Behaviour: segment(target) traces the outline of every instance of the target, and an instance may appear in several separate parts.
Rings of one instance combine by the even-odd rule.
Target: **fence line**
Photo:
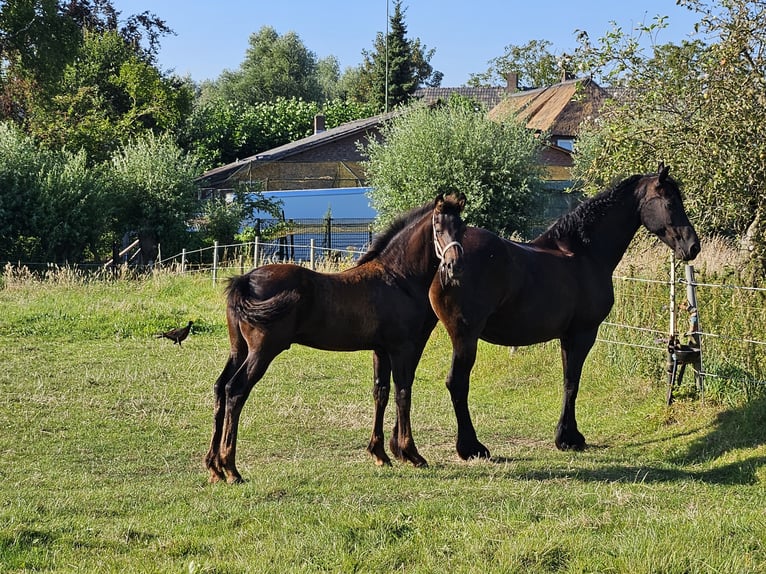
[[[693,285],[699,287],[717,288],[739,290],[757,292],[766,292],[766,288],[732,285],[718,284],[714,284],[702,283],[694,282]],[[679,283],[684,284],[690,284],[683,278],[679,280]]]
[[[244,273],[245,264],[255,267],[265,262],[292,261],[284,255],[290,251],[284,249],[279,253],[278,248],[285,248],[284,241],[262,241],[257,237],[254,242],[215,245],[182,252],[158,261],[154,267],[182,273],[211,273],[213,282],[217,279],[219,270],[225,268],[240,267]],[[657,343],[668,341],[667,337],[676,335],[665,330],[617,321],[603,321],[602,326],[618,331],[614,333],[608,332],[595,340],[601,343],[668,353],[668,347],[644,341],[619,340],[614,335],[622,331],[654,336]],[[307,258],[293,261],[316,268],[316,263],[324,259],[337,262],[343,260],[351,261],[364,252],[358,249],[343,249],[319,246],[311,239],[308,244],[291,244],[292,249],[306,250]],[[764,288],[690,281],[683,277],[669,280],[622,276],[614,275],[614,282],[637,283],[661,286],[685,285],[689,287],[708,289],[725,289],[750,293],[766,292]],[[702,329],[698,327],[681,336],[697,336],[706,356],[711,355],[710,345],[712,340],[766,348],[766,342],[749,336],[741,337]],[[741,365],[752,364],[757,366],[751,371],[760,377],[765,368],[762,353],[753,351],[754,360],[741,353],[733,360],[741,359]],[[702,322],[711,321],[704,306],[699,310]],[[708,369],[701,375],[719,378],[723,376]],[[718,363],[731,364],[732,359],[728,352]],[[749,383],[766,384],[766,382],[750,378]],[[750,313],[759,312],[746,305],[745,310],[750,309]],[[740,325],[726,325],[735,329]],[[198,259],[200,263],[194,263],[192,259]],[[734,309],[740,309],[733,301]]]
[[[186,256],[195,253],[218,249],[243,249],[251,246],[270,247],[279,246],[280,242],[261,242],[257,240],[252,243],[239,243],[207,247],[192,251],[186,251]],[[307,245],[300,245],[300,247],[310,250],[310,253],[344,253],[350,256],[361,255],[360,251],[353,249],[344,249],[320,247],[311,243]],[[753,287],[695,282],[691,283],[697,287],[712,288],[735,289],[758,292],[766,292],[766,289]],[[654,279],[616,275],[612,277],[616,281],[634,282],[661,285],[671,285],[669,280]],[[603,325],[667,336],[667,332],[657,329],[604,321]],[[766,342],[748,338],[735,338],[705,331],[686,333],[686,335],[697,334],[709,337],[721,338],[762,345],[766,345]],[[176,254],[158,263],[162,266],[166,266],[179,258],[182,254]],[[687,285],[691,284],[684,278],[679,278],[675,282],[680,285]],[[648,347],[645,345],[634,345],[641,348]],[[197,271],[203,271],[205,267],[201,266]],[[274,260],[267,258],[263,258],[260,260]],[[210,271],[217,271],[211,266]],[[632,343],[622,343],[628,346]],[[317,260],[313,256],[310,260]]]

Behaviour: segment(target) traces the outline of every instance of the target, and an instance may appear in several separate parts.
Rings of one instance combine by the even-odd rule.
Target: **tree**
[[[32,79],[38,88],[46,91],[58,78],[65,64],[72,60],[81,39],[81,30],[78,24],[57,0],[6,0],[0,8],[0,59],[7,78],[25,77]]]
[[[368,156],[367,173],[372,188],[371,199],[379,214],[379,224],[385,225],[401,212],[434,198],[437,194],[464,192],[468,198],[465,215],[466,221],[504,234],[525,233],[529,222],[529,199],[541,190],[542,180],[536,156],[540,149],[540,139],[520,123],[513,121],[501,124],[487,119],[485,114],[474,111],[474,105],[460,98],[452,98],[448,105],[434,109],[417,107],[400,114],[383,128],[383,142],[369,141],[365,151]]]
[[[251,35],[244,60],[237,71],[224,71],[215,83],[217,94],[222,100],[239,104],[251,104],[273,101],[278,98],[293,99],[303,99],[307,101],[320,101],[322,96],[316,55],[307,48],[295,32],[289,32],[281,36],[271,26],[264,26],[256,33]]]
[[[319,60],[317,64],[317,77],[321,92],[320,103],[334,100],[342,97],[342,88],[340,82],[340,65],[338,59],[334,56],[329,56]]]
[[[84,153],[44,150],[35,145],[34,141],[15,125],[0,122],[0,231],[0,257],[8,259],[65,263],[82,261],[88,249],[97,258],[109,211],[101,171],[88,167]]]
[[[162,77],[156,68],[138,56],[120,35],[112,31],[100,32],[86,32],[76,60],[65,67],[56,95],[37,105],[36,112],[28,121],[29,132],[51,149],[85,149],[92,164],[106,160],[114,151],[134,137],[147,130],[159,132],[176,130],[190,111],[193,94],[189,87],[176,80]]]
[[[129,16],[120,27],[119,18],[121,13],[115,10],[110,0],[7,0],[0,4],[0,98],[2,116],[21,123],[36,113],[36,107],[58,93],[60,80],[65,69],[77,59],[86,32],[101,34],[111,31],[119,35],[139,59],[152,64],[159,48],[159,38],[172,32],[161,19],[148,12]]]
[[[141,243],[141,257],[144,264],[156,260],[159,242],[171,252],[178,252],[184,247],[189,236],[189,223],[198,211],[196,178],[200,172],[199,161],[194,155],[184,153],[167,134],[158,136],[148,132],[135,139],[114,155],[109,165],[111,185],[114,194],[115,212],[113,227],[115,238],[121,238],[124,233],[135,233]]]
[[[753,241],[755,261],[762,273],[766,270],[766,240],[762,231],[766,214],[766,152],[764,127],[766,118],[766,2],[737,0],[718,3],[699,0],[682,2],[702,15],[697,29],[705,36],[705,40],[684,41],[681,45],[655,44],[649,57],[644,56],[636,39],[614,29],[591,53],[596,64],[609,69],[607,76],[623,87],[623,97],[604,108],[599,121],[583,134],[577,146],[576,163],[577,173],[588,185],[598,185],[616,175],[650,170],[661,159],[673,166],[673,172],[685,187],[687,207],[699,231],[740,237],[749,229]],[[651,34],[664,25],[664,20],[658,19],[641,31]]]
[[[508,75],[512,73],[518,74],[517,79],[520,85],[532,87],[540,87],[547,86],[560,82],[565,71],[564,66],[570,63],[566,56],[560,58],[555,56],[549,49],[552,45],[548,40],[531,40],[525,45],[506,45],[504,54],[489,61],[489,67],[487,71],[479,74],[471,74],[467,85],[475,87],[480,87],[502,85],[506,82]],[[574,72],[574,69],[567,69],[566,72]]]
[[[347,79],[354,78],[355,84],[351,86],[349,96],[358,101],[372,103],[378,106],[378,110],[390,109],[408,101],[410,97],[421,85],[425,84],[436,87],[441,83],[442,74],[433,70],[429,62],[436,50],[428,50],[417,37],[413,40],[407,39],[407,32],[401,0],[396,0],[388,34],[378,33],[374,45],[374,52],[362,51],[364,61],[356,74],[349,74]]]

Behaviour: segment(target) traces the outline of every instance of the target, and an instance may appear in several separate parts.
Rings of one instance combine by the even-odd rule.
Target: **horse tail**
[[[226,290],[228,306],[236,320],[245,321],[251,324],[269,324],[281,319],[294,308],[300,297],[299,293],[294,290],[283,290],[264,300],[259,299],[253,289],[256,278],[251,273],[230,278]]]

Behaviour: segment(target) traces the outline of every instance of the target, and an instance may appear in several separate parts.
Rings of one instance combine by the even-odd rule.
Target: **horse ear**
[[[434,203],[434,207],[437,211],[441,211],[442,207],[444,203],[444,195],[445,194],[441,193],[435,198]]]
[[[669,166],[665,166],[664,162],[659,162],[658,172],[659,176],[659,181],[660,183],[664,183],[664,182],[668,176],[669,172]]]
[[[458,207],[461,212],[464,208],[466,204],[467,199],[465,193],[461,192],[458,197]]]

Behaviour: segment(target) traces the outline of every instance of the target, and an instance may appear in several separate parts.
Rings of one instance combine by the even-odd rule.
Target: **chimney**
[[[514,93],[518,91],[518,72],[507,72],[505,76],[507,83],[506,89],[507,93]]]
[[[314,133],[317,134],[326,131],[325,124],[325,116],[321,114],[317,114],[314,118]]]

